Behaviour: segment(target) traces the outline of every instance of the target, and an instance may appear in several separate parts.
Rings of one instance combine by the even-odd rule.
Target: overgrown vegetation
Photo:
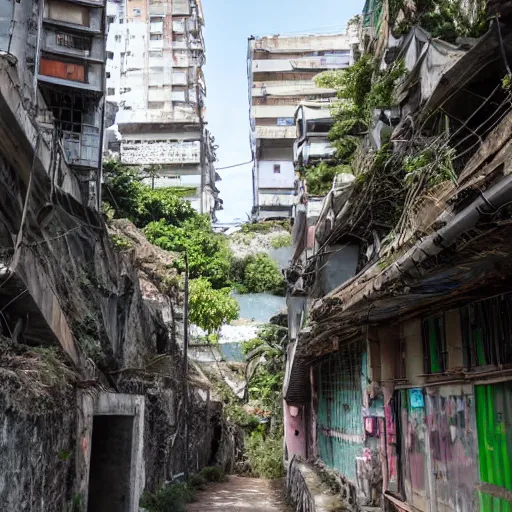
[[[340,174],[350,173],[352,172],[350,166],[346,165],[331,165],[326,162],[321,162],[315,166],[306,168],[305,168],[303,173],[307,181],[308,194],[313,195],[317,195],[322,196],[327,194],[331,190],[333,183],[335,177]]]
[[[149,241],[165,250],[180,253],[174,262],[175,267],[182,273],[185,269],[185,250],[188,256],[189,274],[192,279],[201,278],[208,279],[215,290],[230,286],[229,274],[232,255],[227,240],[223,235],[213,233],[209,218],[196,214],[180,224],[175,226],[163,220],[152,222],[145,227],[144,231]]]
[[[230,288],[226,288],[215,290],[212,286],[211,282],[204,278],[198,278],[190,282],[190,295],[189,299],[190,311],[190,321],[205,331],[206,331],[210,340],[212,335],[216,336],[223,324],[229,323],[239,317],[239,306],[236,300],[230,294]]]
[[[283,427],[282,404],[282,391],[284,376],[286,329],[273,325],[268,325],[261,329],[257,338],[243,344],[243,350],[246,357],[247,398],[250,404],[254,404],[266,411],[271,423],[264,428],[255,427],[249,433],[246,439],[245,447],[251,470],[253,476],[265,478],[279,478],[284,474],[283,461]]]
[[[106,161],[103,166],[105,179],[103,198],[114,211],[114,218],[126,218],[130,220],[139,228],[143,228],[151,222],[163,220],[168,224],[177,226],[197,215],[188,201],[184,201],[172,188],[160,188],[154,190],[142,182],[145,177],[139,170],[121,164],[115,161]]]
[[[463,0],[416,0],[412,2],[403,2],[403,0],[391,0],[389,6],[391,23],[395,36],[406,34],[414,25],[419,25],[426,30],[435,38],[439,38],[450,43],[454,43],[458,37],[479,37],[484,34],[488,27],[488,22],[486,10],[486,2],[482,0],[472,0],[468,2]]]
[[[289,220],[277,220],[275,221],[267,221],[255,223],[249,223],[243,224],[242,229],[242,233],[269,233],[275,230],[280,229],[284,229],[291,232],[291,225]]]
[[[227,477],[221,467],[206,467],[199,472],[190,476],[188,482],[184,483],[172,483],[164,486],[155,493],[145,492],[141,498],[140,502],[140,506],[144,508],[149,512],[186,512],[186,504],[196,502],[197,491],[205,489],[209,483],[226,481]]]
[[[210,334],[216,333],[224,322],[230,322],[238,317],[238,307],[235,300],[230,297],[230,269],[232,256],[226,236],[213,233],[209,217],[198,214],[184,198],[193,190],[189,188],[164,188],[153,190],[142,182],[144,176],[139,170],[122,165],[117,162],[106,162],[104,166],[106,177],[103,196],[107,204],[104,211],[109,218],[127,218],[143,230],[148,241],[165,250],[176,253],[172,260],[173,265],[180,273],[185,271],[185,253],[188,260],[189,275],[191,279],[191,321]],[[111,235],[112,242],[117,249],[122,251],[131,247],[131,242],[117,235]],[[83,327],[83,343],[90,348],[91,358],[97,358],[95,347],[89,342],[89,331]]]
[[[403,61],[397,61],[387,71],[381,71],[371,55],[367,54],[359,59],[353,66],[345,70],[336,70],[323,73],[316,78],[316,86],[336,89],[337,100],[331,109],[335,124],[328,135],[336,150],[336,156],[340,164],[349,164],[357,146],[357,137],[366,133],[374,110],[388,108],[394,104],[393,92],[398,81],[404,77],[406,70]]]
[[[283,234],[272,238],[271,243],[273,249],[278,249],[291,246],[292,244],[292,238],[290,234]]]
[[[247,439],[246,446],[247,454],[251,464],[252,474],[256,477],[270,479],[275,479],[280,478],[284,475],[283,458],[283,445],[282,432],[278,435],[267,436],[257,433]]]
[[[269,292],[278,295],[284,295],[285,291],[285,282],[280,270],[276,262],[272,260],[268,254],[264,253],[260,253],[255,255],[250,255],[242,259],[234,259],[231,265],[230,274],[236,290],[242,293],[260,293]]]

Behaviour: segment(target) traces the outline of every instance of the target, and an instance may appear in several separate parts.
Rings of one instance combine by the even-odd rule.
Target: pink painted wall
[[[306,439],[305,416],[304,406],[300,406],[294,407],[284,402],[284,419],[285,439],[288,455],[288,460],[291,460],[294,455],[297,455],[305,457],[307,456],[306,449]],[[294,411],[299,413],[295,417],[291,415]]]

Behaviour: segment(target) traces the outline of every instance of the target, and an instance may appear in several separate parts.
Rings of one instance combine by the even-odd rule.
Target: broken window
[[[163,39],[163,35],[161,34],[150,34],[150,40],[161,40]]]
[[[48,91],[45,95],[46,102],[54,117],[55,126],[61,137],[67,162],[70,164],[92,166],[97,165],[99,154],[99,116],[97,111],[98,107],[97,103],[88,96],[83,94],[73,94]]]
[[[91,39],[89,38],[71,34],[67,33],[59,32],[56,37],[57,45],[64,47],[84,51],[90,51],[91,45]]]
[[[423,321],[423,348],[425,373],[430,374],[441,373],[445,371],[447,366],[446,356],[447,355],[444,316],[440,315],[435,317],[429,318]]]
[[[140,16],[141,14],[141,9],[137,8],[134,8],[133,11],[133,15],[136,16]]]
[[[116,35],[115,37],[115,41],[117,42],[121,42],[122,37],[120,36],[122,35]]]
[[[512,364],[512,292],[473,303],[461,309],[460,313],[463,348],[464,364],[468,369],[478,366]]]
[[[274,164],[273,167],[273,173],[276,174],[280,174],[281,172],[281,165],[279,164]]]

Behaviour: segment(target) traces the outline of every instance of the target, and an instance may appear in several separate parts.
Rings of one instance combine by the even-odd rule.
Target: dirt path
[[[234,512],[243,512],[247,511],[256,512],[289,512],[290,508],[287,508],[281,486],[276,483],[258,479],[246,478],[230,476],[228,482],[210,485],[206,491],[202,492],[198,495],[198,501],[188,506],[187,512],[207,512],[211,511]]]

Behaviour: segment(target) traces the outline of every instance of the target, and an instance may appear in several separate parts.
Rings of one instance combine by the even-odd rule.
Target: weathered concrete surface
[[[312,465],[297,458],[293,458],[288,470],[287,481],[287,486],[289,494],[295,506],[296,512],[345,512],[351,509],[345,507],[339,496],[325,483]]]
[[[241,512],[249,510],[252,512],[292,512],[286,505],[283,492],[279,485],[275,482],[259,479],[230,476],[228,482],[210,485],[207,490],[199,495],[198,501],[188,506],[187,511],[192,512],[218,511],[227,512]]]

